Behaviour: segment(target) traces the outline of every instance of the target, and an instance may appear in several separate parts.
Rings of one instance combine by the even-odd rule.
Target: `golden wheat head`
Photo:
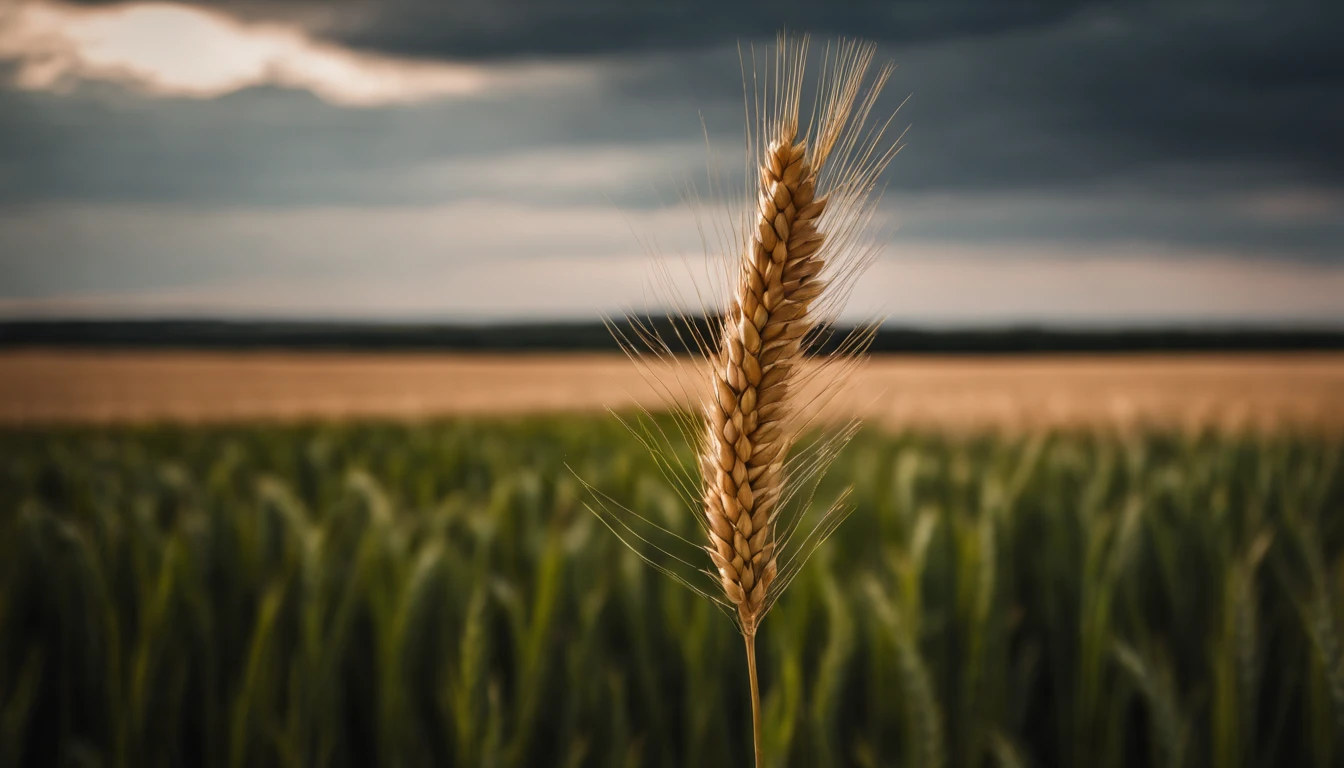
[[[691,467],[679,463],[676,447],[651,415],[627,426],[643,441],[696,517],[705,537],[694,544],[647,518],[640,518],[594,490],[597,515],[652,564],[726,607],[745,634],[751,634],[810,553],[844,516],[845,506],[837,501],[807,527],[806,491],[858,425],[853,419],[799,450],[797,444],[863,357],[874,326],[861,326],[823,356],[814,352],[828,337],[853,283],[877,252],[870,230],[877,180],[900,146],[886,137],[890,122],[870,124],[869,117],[892,68],[887,65],[870,74],[875,48],[863,42],[841,41],[826,48],[812,95],[813,107],[806,125],[800,120],[810,43],[781,36],[771,55],[744,65],[748,122],[747,205],[709,253],[723,270],[717,286],[695,286],[700,312],[691,314],[663,263],[662,286],[673,311],[662,323],[633,315],[609,328],[677,418],[682,437],[698,449]],[[649,543],[686,565],[708,553],[715,588],[707,590],[644,554]],[[675,544],[692,544],[695,554],[669,552]]]
[[[846,40],[825,47],[806,125],[800,120],[810,43],[780,36],[772,56],[758,62],[754,48],[744,73],[748,122],[747,202],[739,218],[722,235],[720,296],[694,285],[701,312],[690,313],[666,267],[661,279],[673,312],[661,323],[632,316],[608,326],[654,389],[664,394],[684,439],[697,448],[689,466],[652,414],[625,424],[646,446],[699,522],[704,538],[693,542],[652,520],[625,509],[589,486],[597,503],[593,511],[635,551],[659,569],[722,606],[736,620],[746,641],[758,762],[762,756],[754,639],[760,622],[811,554],[848,512],[843,497],[805,525],[816,480],[858,426],[851,417],[840,429],[816,430],[823,409],[862,360],[875,325],[862,326],[819,356],[854,281],[875,256],[877,240],[869,231],[878,179],[900,145],[886,136],[890,121],[873,125],[868,119],[893,68],[886,65],[870,75],[875,46]],[[702,588],[673,567],[678,562],[711,577],[714,586]],[[707,551],[713,570],[694,565]],[[800,446],[807,430],[824,434]],[[646,551],[651,546],[668,557],[656,559]]]
[[[826,227],[862,211],[878,169],[863,158],[846,157],[850,169],[823,177],[827,162],[840,139],[851,137],[841,148],[852,152],[857,145],[853,140],[889,70],[881,72],[865,103],[858,102],[873,50],[865,44],[841,43],[836,59],[827,58],[830,80],[821,84],[819,100],[824,99],[810,135],[799,134],[799,107],[806,55],[805,41],[792,48],[782,41],[776,67],[784,76],[774,92],[775,105],[763,125],[754,211],[738,261],[738,273],[708,372],[712,391],[704,409],[705,427],[700,456],[704,511],[710,544],[706,547],[725,595],[736,608],[744,632],[751,633],[770,604],[779,573],[780,539],[776,536],[777,518],[788,475],[784,461],[798,433],[792,428],[805,408],[800,391],[811,333],[831,317],[814,312],[814,305],[830,288],[828,277],[840,275],[834,290],[843,293],[856,265],[844,263],[847,232]],[[846,210],[826,221],[832,193]],[[890,155],[869,153],[867,159],[883,166]],[[843,259],[828,271],[828,256]]]

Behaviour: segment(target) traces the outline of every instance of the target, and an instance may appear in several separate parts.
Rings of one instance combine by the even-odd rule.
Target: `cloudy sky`
[[[282,0],[180,4],[0,1],[0,316],[189,316],[417,319],[579,318],[642,302],[650,277],[647,243],[674,254],[694,247],[694,225],[675,190],[706,173],[705,123],[720,162],[738,168],[744,104],[738,46],[771,41],[779,24],[818,35],[864,35],[899,66],[886,94],[907,142],[887,175],[882,258],[854,296],[854,312],[925,324],[1344,323],[1344,11],[1338,3],[1056,1],[1040,4],[922,0],[811,3],[620,0]]]

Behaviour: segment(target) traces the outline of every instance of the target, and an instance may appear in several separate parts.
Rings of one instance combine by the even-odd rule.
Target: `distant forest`
[[[60,321],[0,321],[0,348],[37,348],[255,350],[397,352],[411,351],[530,352],[616,351],[617,347],[608,329],[598,322],[535,322],[491,325],[350,323],[340,322],[184,320],[102,321]],[[927,329],[884,326],[873,339],[872,350],[878,353],[931,354],[1007,354],[1238,351],[1313,351],[1344,350],[1344,329],[1225,329],[1159,328],[1096,330],[1068,330],[1026,327],[967,329]],[[664,320],[657,325],[663,338],[694,343],[686,328],[678,336]],[[616,324],[617,330],[636,338],[628,320]],[[710,325],[700,319],[693,324],[704,335]],[[837,328],[831,337],[839,339],[847,329]]]

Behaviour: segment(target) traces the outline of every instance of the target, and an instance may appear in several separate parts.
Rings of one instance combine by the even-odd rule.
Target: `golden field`
[[[542,413],[660,405],[658,396],[631,362],[620,355],[562,354],[502,355],[231,352],[112,352],[31,350],[0,353],[0,424],[86,422],[281,420],[340,418],[412,418],[456,414]],[[1344,354],[875,357],[837,400],[838,407],[889,426],[961,430],[1134,426],[1229,429],[1283,427],[1299,430],[1338,432],[1344,429]]]

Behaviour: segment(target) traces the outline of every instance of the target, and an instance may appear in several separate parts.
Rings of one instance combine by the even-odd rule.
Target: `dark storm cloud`
[[[989,34],[1055,22],[1072,14],[1081,3],[1059,2],[1037,7],[997,2],[971,4],[933,0],[893,2],[779,3],[702,0],[680,3],[610,1],[565,3],[530,0],[496,3],[486,0],[460,4],[427,3],[416,0],[396,0],[375,14],[371,23],[350,29],[334,28],[340,39],[355,46],[419,56],[477,58],[542,55],[584,55],[599,53],[712,47],[742,39],[771,39],[781,27],[810,31],[819,35],[850,34],[892,42],[926,41],[966,35]]]
[[[247,19],[298,21],[321,35],[354,47],[417,57],[465,59],[566,56],[711,48],[742,39],[770,40],[782,26],[822,35],[843,34],[896,43],[925,42],[953,37],[994,34],[1055,23],[1096,5],[1110,5],[1106,0],[1054,0],[1036,3],[951,0],[847,0],[835,2],[766,2],[762,0],[685,0],[676,3],[653,0],[577,0],[569,3],[550,0],[363,0],[252,2],[197,0],[190,3]],[[126,0],[83,0],[82,5],[121,5]]]
[[[879,41],[903,68],[894,88],[915,94],[905,117],[916,125],[910,138],[917,148],[894,183],[910,188],[1008,187],[1121,182],[1134,175],[1176,165],[1226,169],[1242,176],[1271,182],[1344,184],[1344,45],[1344,4],[1208,4],[935,2],[790,3],[698,2],[687,5],[656,2],[559,3],[541,0],[455,4],[400,0],[366,13],[338,15],[325,32],[346,44],[400,54],[444,58],[527,57],[730,46],[739,40],[769,39],[781,23],[820,34],[856,34]],[[716,73],[677,71],[674,80],[730,96],[740,92],[736,70],[720,68]],[[661,85],[636,78],[630,84],[647,92]]]
[[[1196,188],[1246,182],[1344,184],[1344,157],[1338,137],[1344,134],[1344,49],[1338,45],[1338,30],[1344,29],[1344,6],[1314,12],[1235,9],[1197,13],[1158,12],[1098,13],[1074,19],[1069,25],[1030,33],[913,49],[903,69],[915,90],[916,142],[933,141],[936,151],[915,152],[905,168],[904,183],[920,187],[1008,187],[1157,181]],[[932,158],[954,151],[958,163],[940,163]]]
[[[1122,184],[1141,181],[1221,187],[1227,183],[1344,184],[1344,47],[1337,42],[1344,27],[1344,5],[1164,4],[1107,3],[1094,1],[1038,4],[942,2],[784,4],[797,29],[862,35],[886,43],[882,52],[900,64],[892,95],[914,94],[901,119],[912,123],[911,147],[892,183],[904,189],[978,189]],[[756,3],[715,2],[685,5],[647,2],[559,3],[525,0],[349,2],[319,6],[305,3],[215,4],[242,17],[283,17],[343,43],[397,54],[458,59],[665,51],[650,64],[626,67],[629,57],[614,59],[609,71],[612,99],[594,107],[601,121],[568,114],[564,104],[546,104],[556,140],[658,140],[668,132],[642,122],[634,112],[672,113],[672,109],[702,109],[718,131],[731,132],[740,113],[741,82],[732,46],[737,40],[767,39],[779,23]],[[709,45],[729,55],[690,52]],[[686,134],[674,119],[675,136]]]
[[[695,103],[614,102],[600,93],[535,94],[519,100],[465,99],[386,109],[344,109],[305,93],[272,88],[252,88],[212,100],[164,99],[132,93],[114,85],[89,85],[77,97],[0,90],[0,204],[56,200],[172,202],[276,206],[338,204],[383,205],[430,203],[482,195],[482,190],[431,171],[469,162],[478,165],[521,152],[584,152],[615,146],[635,147],[699,140]],[[593,190],[599,201],[622,190]]]
[[[1338,41],[1344,5],[1282,8],[1259,4],[1009,3],[930,2],[787,4],[772,16],[755,3],[565,3],[482,0],[473,3],[397,2],[214,4],[239,17],[282,19],[345,45],[403,56],[450,59],[587,61],[595,64],[599,80],[573,92],[538,92],[378,109],[345,109],[302,92],[256,88],[213,100],[157,99],[109,86],[86,86],[71,96],[0,91],[0,203],[40,200],[155,201],[261,205],[396,205],[492,195],[544,203],[545,190],[468,188],[452,178],[459,166],[517,154],[647,147],[656,156],[670,144],[697,141],[701,113],[714,137],[733,142],[742,132],[742,88],[735,45],[738,40],[769,40],[780,21],[820,34],[859,34],[882,43],[881,57],[899,62],[887,106],[913,93],[896,124],[912,126],[889,181],[894,193],[1023,198],[1037,205],[1005,216],[991,207],[958,209],[956,220],[915,219],[908,232],[937,239],[1149,240],[1289,256],[1344,257],[1344,239],[1335,216],[1344,204],[1344,56]],[[1324,214],[1258,221],[1226,199],[1285,191],[1325,197]],[[570,200],[639,205],[656,200],[640,180],[625,187],[577,191]],[[1091,199],[1091,207],[1051,210],[1052,200]]]

